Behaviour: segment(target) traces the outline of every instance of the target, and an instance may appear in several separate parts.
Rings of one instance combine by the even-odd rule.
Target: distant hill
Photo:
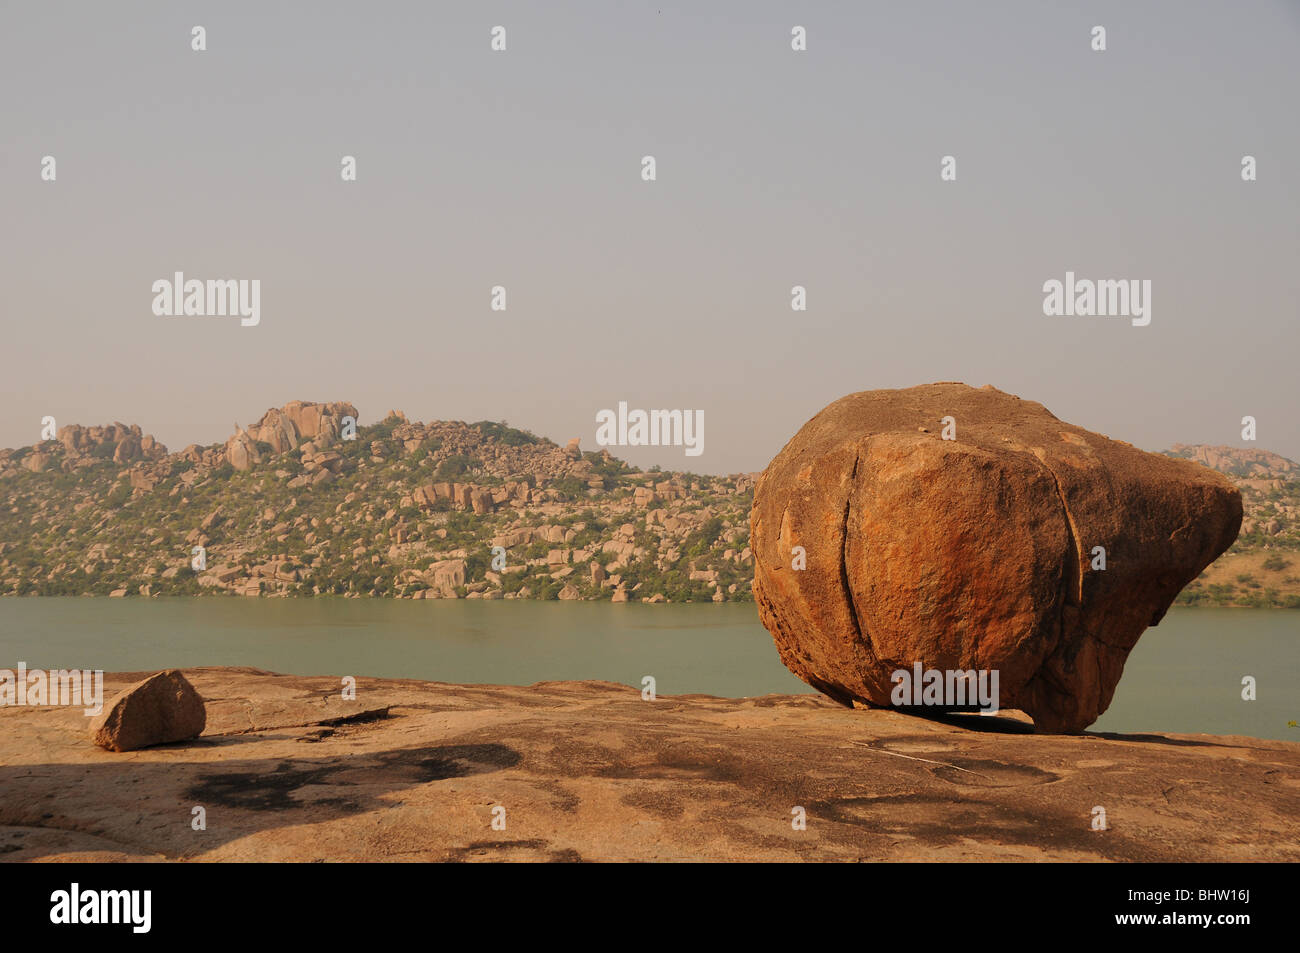
[[[1170,450],[1163,452],[1168,456],[1192,460],[1230,476],[1244,478],[1281,479],[1286,480],[1300,478],[1300,464],[1267,450],[1237,448],[1226,446],[1174,444]]]
[[[1300,608],[1300,464],[1269,451],[1219,446],[1176,444],[1165,454],[1197,462],[1229,476],[1243,495],[1244,516],[1241,531],[1236,543],[1178,596],[1177,604]]]
[[[576,439],[564,446],[498,422],[412,421],[396,410],[374,425],[352,427],[358,412],[352,404],[293,401],[234,431],[226,443],[170,451],[136,425],[64,426],[53,440],[0,452],[0,595],[95,595],[132,597],[205,593],[276,597],[301,596],[648,601],[752,601],[749,514],[756,474],[718,476],[636,470],[607,452],[583,452]],[[1245,517],[1238,542],[1178,597],[1181,604],[1300,607],[1300,465],[1268,451],[1177,444],[1168,452],[1227,473],[1244,495]]]
[[[565,447],[498,422],[410,422],[400,411],[352,432],[357,412],[353,404],[294,401],[235,431],[224,445],[190,446],[173,454],[135,425],[64,426],[55,439],[0,454],[0,594],[87,594],[134,597],[207,592],[265,596],[322,595],[416,598],[536,598],[722,602],[751,600],[752,564],[748,544],[753,475],[722,477],[635,470],[606,452],[584,453],[575,439]]]

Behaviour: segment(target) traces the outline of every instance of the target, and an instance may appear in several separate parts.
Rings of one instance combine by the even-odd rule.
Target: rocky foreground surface
[[[355,701],[342,701],[339,678],[284,676],[247,668],[201,668],[184,672],[206,702],[206,729],[197,741],[119,754],[95,748],[81,709],[0,707],[0,860],[408,861],[427,860],[827,860],[1300,861],[1300,744],[1221,736],[1125,735],[1037,736],[1013,713],[925,720],[891,711],[846,709],[816,695],[731,699],[678,695],[645,702],[634,688],[603,682],[542,683],[531,687],[471,686],[361,678]],[[105,699],[150,673],[107,674]],[[806,830],[793,830],[794,808],[806,810]],[[1107,830],[1093,830],[1097,807],[1104,808]],[[505,830],[493,829],[496,807],[504,808]],[[196,808],[202,808],[206,830],[196,830]]]

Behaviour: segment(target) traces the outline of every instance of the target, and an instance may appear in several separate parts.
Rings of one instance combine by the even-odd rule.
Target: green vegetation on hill
[[[198,594],[415,598],[511,598],[640,601],[751,601],[749,531],[753,475],[713,476],[632,468],[607,452],[584,453],[494,421],[413,423],[398,414],[356,430],[353,439],[338,439],[337,405],[293,405],[274,411],[227,443],[169,454],[135,427],[68,428],[58,440],[0,452],[0,595],[116,595],[129,597]],[[1229,473],[1243,494],[1246,516],[1237,543],[1179,595],[1179,605],[1300,608],[1300,467],[1272,454],[1226,448],[1183,447],[1176,454]],[[329,423],[311,440],[285,437],[285,420],[310,411]],[[207,562],[195,569],[198,546]]]
[[[308,596],[749,601],[753,565],[747,547],[752,478],[638,472],[607,453],[582,453],[496,422],[412,424],[399,415],[356,430],[353,439],[294,440],[292,448],[277,452],[262,422],[248,430],[246,461],[226,444],[120,462],[121,429],[103,442],[71,449],[72,439],[0,453],[0,595],[217,595]],[[38,452],[39,467],[22,463]],[[199,546],[205,562],[195,567]]]
[[[1179,594],[1175,604],[1193,606],[1220,606],[1266,608],[1300,608],[1300,464],[1266,451],[1217,446],[1178,446],[1169,453],[1208,466],[1229,476],[1242,494],[1244,516],[1239,536],[1231,548]]]

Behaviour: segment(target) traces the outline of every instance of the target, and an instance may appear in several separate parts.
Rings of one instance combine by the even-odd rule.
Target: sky
[[[0,1],[0,447],[35,443],[46,414],[64,424],[137,423],[171,448],[218,442],[288,400],[351,400],[367,424],[398,408],[412,419],[496,420],[595,450],[596,412],[619,406],[704,411],[704,447],[609,448],[634,464],[717,474],[761,469],[822,406],[852,391],[950,381],[992,386],[1042,403],[1063,420],[1154,450],[1179,442],[1255,446],[1300,459],[1300,374],[1300,4],[1297,0],[856,4],[819,2],[355,3],[16,2]],[[260,281],[260,323],[245,328],[236,317],[155,315],[153,282],[174,274]],[[1151,281],[1151,319],[1043,314],[1044,284],[1076,277]],[[1257,442],[1241,441],[1243,416],[1257,418]],[[793,286],[806,287],[807,311],[791,310]],[[1256,157],[1257,181],[1241,180],[1244,155]],[[491,310],[492,287],[506,288],[506,311]],[[956,180],[940,180],[943,156],[955,157]],[[807,50],[792,50],[792,27],[806,28]],[[341,161],[356,157],[356,181],[342,181]],[[490,49],[496,25],[505,26],[506,51]],[[1092,50],[1096,25],[1106,27],[1106,51]],[[206,30],[206,50],[191,49],[193,27]],[[656,180],[642,180],[645,155],[655,156]],[[55,157],[56,180],[42,179],[43,157]]]

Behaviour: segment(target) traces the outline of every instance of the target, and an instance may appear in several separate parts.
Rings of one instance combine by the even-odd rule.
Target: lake
[[[192,598],[144,599],[0,598],[0,668],[80,668],[127,671],[210,665],[242,665],[289,673],[415,678],[449,682],[527,684],[545,680],[603,679],[640,687],[642,676],[653,675],[659,695],[701,693],[732,697],[811,691],[784,668],[752,604],[618,605],[608,603]],[[1235,734],[1300,741],[1300,730],[1286,725],[1300,716],[1300,611],[1174,608],[1157,628],[1148,629],[1131,656],[1111,707],[1092,728],[1101,731]],[[1241,701],[1241,678],[1249,674],[1257,679],[1257,701]]]

